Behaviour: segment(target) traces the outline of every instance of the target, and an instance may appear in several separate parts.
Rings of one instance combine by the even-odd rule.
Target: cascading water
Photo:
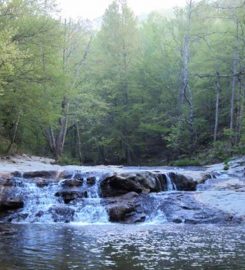
[[[74,222],[79,223],[107,223],[108,221],[108,215],[106,210],[101,203],[101,199],[99,195],[99,185],[100,181],[104,178],[104,175],[91,175],[89,176],[84,176],[83,178],[84,180],[83,187],[82,187],[86,193],[87,198],[83,200],[82,204],[77,203],[76,206],[77,207],[74,218]],[[87,181],[92,178],[93,178],[95,183],[91,186]]]
[[[166,191],[164,192],[158,193],[154,193],[150,194],[150,198],[152,199],[152,212],[147,221],[148,224],[161,224],[167,222],[167,219],[165,214],[163,210],[161,209],[160,208],[161,204],[161,200],[167,199],[170,192],[177,191],[177,188],[175,184],[168,173],[166,173],[164,174],[166,181]]]
[[[223,206],[226,202],[222,198],[222,205],[220,202],[224,192],[231,189],[237,192],[228,195],[236,198],[239,194],[239,206],[243,194],[238,193],[244,190],[244,181],[240,175],[234,180],[234,175],[226,172],[219,174],[210,174],[210,178],[203,183],[199,177],[208,177],[208,174],[192,172],[187,172],[182,169],[171,170],[163,168],[129,168],[104,166],[96,167],[80,167],[68,166],[60,171],[30,171],[22,174],[15,172],[0,177],[0,223],[44,223],[103,224],[111,222],[126,223],[145,223],[162,224],[168,222],[197,224],[219,222],[242,222],[239,215],[243,215],[243,209],[236,219],[230,217],[230,207],[226,214],[223,210]],[[209,207],[211,199],[216,208]],[[241,209],[236,204],[232,209]],[[207,206],[203,207],[204,202]]]
[[[43,223],[47,224],[56,222],[63,223],[90,224],[103,224],[109,222],[108,209],[110,209],[110,204],[114,201],[111,199],[108,200],[100,197],[102,194],[100,190],[102,181],[115,173],[111,171],[76,171],[64,171],[57,179],[52,177],[48,178],[34,177],[25,178],[25,176],[14,177],[15,189],[16,194],[16,187],[24,203],[24,207],[7,217],[6,221],[14,223]],[[166,217],[164,212],[161,208],[161,198],[165,197],[177,190],[176,186],[171,177],[170,173],[161,173],[155,176],[161,183],[162,187],[162,192],[156,193],[153,192],[149,194],[149,209],[153,209],[148,214],[147,221],[155,223],[162,223],[166,222]],[[143,172],[142,175],[149,176]],[[131,175],[136,175],[133,171]]]
[[[52,206],[57,205],[59,204],[59,200],[54,195],[57,189],[57,185],[53,184],[40,188],[34,183],[26,182],[23,190],[24,202],[24,207],[22,213],[23,214],[18,217],[20,220],[17,221],[21,221],[21,218],[25,218],[24,222],[30,223],[37,222],[44,222],[49,223],[53,222],[51,214],[49,210]]]
[[[167,191],[172,191],[177,190],[177,188],[175,184],[170,177],[168,173],[166,173],[165,176],[166,176],[167,186]]]
[[[94,223],[104,223],[108,222],[108,217],[107,212],[101,203],[101,199],[99,196],[99,184],[105,175],[104,173],[82,172],[75,171],[70,177],[71,181],[77,178],[82,179],[82,186],[64,188],[64,181],[70,180],[68,179],[58,181],[50,180],[40,186],[38,181],[34,180],[20,178],[16,179],[22,183],[19,189],[19,195],[23,197],[24,207],[12,216],[10,221],[14,223],[51,223],[55,222]],[[65,196],[71,196],[75,196],[68,203],[64,201]],[[78,196],[79,194],[83,194],[83,196]],[[58,195],[62,194],[64,197]]]

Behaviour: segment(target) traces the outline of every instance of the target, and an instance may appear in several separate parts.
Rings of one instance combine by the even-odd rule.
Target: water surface
[[[205,269],[225,270],[230,269],[245,270],[245,227],[220,227],[208,225],[203,226],[175,225],[168,224],[160,225],[87,225],[88,226],[61,224],[54,225],[34,224],[1,224],[0,229],[0,270],[68,270],[72,269],[89,270],[153,270],[174,269],[178,270]]]

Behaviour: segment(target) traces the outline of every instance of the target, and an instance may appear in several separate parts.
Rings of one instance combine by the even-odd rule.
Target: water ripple
[[[42,270],[46,269],[57,270],[71,270],[75,269],[84,270],[132,270],[155,270],[176,269],[180,270],[203,269],[227,270],[234,269],[245,270],[245,227],[220,227],[210,226],[164,225],[149,225],[145,226],[127,225],[93,226],[51,225],[13,225],[6,227],[1,225],[1,232],[5,230],[9,233],[1,233],[0,251],[0,270]]]

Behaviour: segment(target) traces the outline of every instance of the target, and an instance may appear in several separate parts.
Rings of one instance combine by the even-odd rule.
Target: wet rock
[[[245,217],[245,197],[243,192],[236,191],[236,192],[228,190],[224,191],[219,191],[211,190],[213,191],[208,191],[200,192],[195,195],[195,199],[200,203],[204,205],[208,208],[213,208],[231,214],[229,215],[234,215],[238,217]]]
[[[48,186],[50,183],[51,182],[46,179],[37,179],[36,182],[37,187],[42,188]]]
[[[57,171],[32,171],[30,172],[26,172],[23,174],[23,178],[51,178],[55,179],[57,177],[58,173]]]
[[[0,181],[0,187],[6,188],[15,187],[22,187],[24,186],[23,181],[23,180],[19,178],[12,177],[10,178],[1,178]]]
[[[23,208],[24,204],[23,198],[20,192],[19,191],[20,187],[22,187],[22,182],[19,182],[18,179],[10,178],[12,179],[3,179],[5,180],[1,181],[0,188],[0,210],[2,211],[15,210],[21,208]]]
[[[72,201],[76,200],[77,199],[87,198],[88,196],[87,192],[82,190],[76,189],[72,190],[68,189],[67,190],[63,190],[59,191],[55,194],[55,196],[60,197],[62,197],[64,201],[64,203],[68,204],[69,203]]]
[[[65,187],[70,188],[75,187],[79,187],[83,185],[83,179],[65,179],[67,180],[63,180],[61,183],[62,186]]]
[[[114,197],[119,196],[125,194],[129,192],[143,193],[156,192],[162,191],[164,188],[164,184],[161,177],[160,179],[156,174],[149,172],[144,172],[134,173],[128,172],[130,173],[125,173],[115,174],[112,176],[106,178],[102,181],[100,186],[101,192],[101,197]]]
[[[112,222],[116,222],[132,224],[141,222],[145,221],[146,217],[144,213],[140,211],[137,210],[134,205],[126,205],[118,204],[118,205],[111,207],[108,209],[109,221]]]
[[[204,173],[201,178],[199,182],[199,184],[203,184],[204,183],[209,179],[215,178],[214,174],[211,172],[207,173]]]
[[[84,181],[83,176],[84,178],[84,174],[79,172],[75,174],[74,179]]]
[[[193,178],[185,176],[186,175],[179,174],[174,172],[170,172],[169,175],[169,176],[173,182],[176,186],[177,190],[186,191],[195,191],[198,183],[197,182],[193,180]]]
[[[179,224],[183,222],[183,220],[182,219],[177,217],[178,218],[174,218],[173,217],[172,222],[175,223]]]
[[[228,170],[230,175],[237,176],[243,178],[245,177],[245,155],[244,157],[236,158],[232,160],[228,163],[228,168],[229,166]]]
[[[96,177],[88,177],[87,179],[87,183],[90,187],[91,186],[95,185],[96,181]]]
[[[60,173],[59,178],[64,179],[71,179],[73,177],[74,173],[73,171],[64,171]]]
[[[151,205],[147,207],[147,214],[154,219],[154,218],[159,212],[163,214],[165,218],[165,222],[181,223],[196,224],[238,224],[242,222],[241,218],[233,216],[229,213],[207,205],[205,205],[196,200],[194,193],[176,193],[174,194],[160,194],[151,198]]]
[[[209,179],[204,183],[197,186],[197,190],[206,191],[226,191],[224,190],[234,191],[238,192],[243,190],[245,187],[245,180],[240,179],[238,178],[232,177],[228,175],[223,175],[217,178],[213,178]]]
[[[22,199],[22,198],[9,198],[5,199],[0,199],[0,211],[4,211],[13,210],[19,209],[24,207],[24,203]]]
[[[134,211],[134,207],[129,205],[117,204],[119,205],[115,205],[112,207],[108,208],[109,221],[114,222],[123,222],[127,219],[126,218],[127,213],[132,213],[130,212]]]
[[[16,172],[11,173],[12,176],[17,177],[22,177],[22,173],[18,171],[14,171]]]
[[[126,201],[131,200],[132,200],[139,197],[139,194],[135,192],[130,192],[121,196],[117,197],[117,200],[128,200]]]
[[[107,210],[110,222],[116,222],[132,224],[145,221],[146,217],[145,213],[144,213],[143,209],[139,203],[137,203],[137,200],[139,196],[136,192],[131,192],[129,193],[118,197],[106,199],[105,206]]]
[[[72,221],[74,216],[75,210],[69,207],[65,206],[52,206],[49,210],[49,211],[51,214],[54,221],[55,222],[61,222],[68,223]]]
[[[35,215],[35,217],[39,217],[38,218],[42,217],[45,213],[44,211],[38,211]]]
[[[24,204],[24,203],[23,199],[21,195],[16,194],[15,189],[11,188],[1,188],[0,191],[0,210],[2,211],[15,210],[21,208],[23,208]]]
[[[62,179],[72,179],[83,180],[83,173],[78,171],[74,171],[70,170],[72,171],[64,171],[59,174],[59,178]]]

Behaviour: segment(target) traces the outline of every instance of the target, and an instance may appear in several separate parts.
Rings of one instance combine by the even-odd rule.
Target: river
[[[205,270],[209,269],[222,270],[241,270],[245,269],[245,227],[238,226],[234,227],[211,225],[183,225],[173,224],[153,225],[149,224],[135,225],[104,225],[56,224],[51,225],[43,224],[1,224],[0,229],[0,270],[70,270],[74,269],[85,270],[161,270],[165,269],[188,270],[194,269]]]

